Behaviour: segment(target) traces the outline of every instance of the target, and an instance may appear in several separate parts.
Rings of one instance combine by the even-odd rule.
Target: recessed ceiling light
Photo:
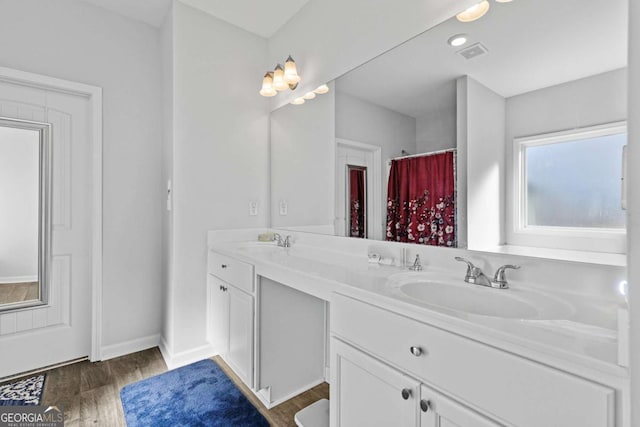
[[[483,0],[475,5],[470,7],[464,11],[455,16],[461,22],[471,22],[476,20],[480,18],[486,14],[490,7],[488,0]]]
[[[296,105],[301,105],[305,103],[305,100],[301,97],[295,99],[291,102],[291,104]]]
[[[465,34],[456,34],[447,40],[448,44],[454,47],[458,47],[464,45],[467,41],[467,35]]]

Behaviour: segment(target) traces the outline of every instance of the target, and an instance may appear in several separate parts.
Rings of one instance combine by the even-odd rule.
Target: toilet
[[[328,427],[330,423],[329,414],[329,400],[325,399],[321,399],[296,413],[294,417],[295,422],[298,427]]]

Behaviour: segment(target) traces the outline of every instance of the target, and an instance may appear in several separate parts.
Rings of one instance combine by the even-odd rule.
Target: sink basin
[[[470,314],[502,318],[517,319],[566,319],[573,311],[569,305],[557,299],[538,292],[514,288],[506,289],[496,289],[463,283],[438,281],[422,278],[413,279],[405,278],[404,280],[392,281],[392,285],[404,296],[422,303]]]

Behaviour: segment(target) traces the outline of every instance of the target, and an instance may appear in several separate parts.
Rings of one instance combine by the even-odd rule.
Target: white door
[[[253,387],[253,349],[254,297],[230,285],[225,285],[229,296],[229,348],[226,360],[236,373],[249,387]]]
[[[92,230],[92,150],[89,107],[89,99],[81,96],[39,89],[0,81],[0,116],[52,123],[52,247],[50,271],[49,303],[45,306],[0,314],[0,377],[6,376],[90,355],[91,348]]]
[[[332,361],[332,373],[330,407],[331,425],[337,427],[365,426],[372,427],[418,427],[418,416],[419,382],[395,370],[337,339],[331,340]]]
[[[429,387],[422,385],[420,406],[421,410],[421,427],[498,427],[501,425],[494,422],[461,404],[442,395]]]

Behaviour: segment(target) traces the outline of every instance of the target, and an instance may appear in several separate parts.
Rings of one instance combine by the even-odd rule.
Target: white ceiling
[[[210,14],[218,18],[262,37],[269,38],[306,4],[310,0],[180,0],[181,2]],[[168,10],[171,0],[83,0],[95,5],[133,19],[144,22],[156,27],[160,27]]]
[[[492,0],[488,14],[476,22],[463,24],[453,18],[337,79],[337,89],[374,103],[413,117],[421,117],[436,109],[455,109],[455,78],[468,75],[505,97],[511,96],[624,67],[627,59],[627,0],[516,0],[510,3],[498,3]],[[455,52],[480,41],[488,50],[487,54],[467,61]],[[458,33],[467,33],[470,39],[464,47],[453,48],[447,44],[448,37]]]

